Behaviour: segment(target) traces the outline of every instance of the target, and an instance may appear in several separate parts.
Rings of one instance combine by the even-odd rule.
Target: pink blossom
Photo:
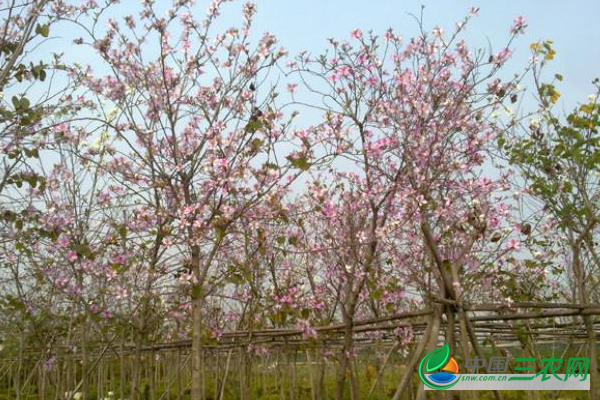
[[[510,250],[518,251],[521,249],[521,245],[520,242],[514,239],[511,239],[507,241],[506,248]]]
[[[280,300],[281,303],[292,303],[293,301],[292,297],[288,295],[285,295],[281,297]]]
[[[69,237],[67,236],[62,235],[58,238],[57,243],[57,245],[61,248],[65,248],[69,247],[70,241]]]
[[[502,50],[495,55],[493,57],[494,62],[499,65],[503,63],[511,56],[512,52],[507,48],[503,48]]]
[[[500,225],[500,221],[498,218],[494,217],[492,217],[489,222],[489,227],[493,229],[498,228]]]
[[[60,124],[54,127],[54,133],[64,134],[68,132],[69,132],[69,126],[63,123],[64,124]]]
[[[325,304],[321,301],[318,301],[313,299],[310,303],[310,308],[313,310],[322,310],[325,308]]]
[[[219,158],[217,161],[217,165],[222,168],[226,168],[228,166],[228,162],[227,158]]]
[[[510,30],[512,34],[523,34],[528,25],[527,26],[527,21],[525,17],[523,16],[517,16],[514,20],[514,22]]]
[[[118,254],[113,256],[111,261],[112,261],[113,264],[123,265],[127,263],[128,259],[128,256],[125,254]]]
[[[304,336],[309,338],[313,338],[317,337],[317,333],[315,329],[311,327],[310,321],[307,319],[298,319],[297,321],[297,325],[298,329],[302,330]]]
[[[388,29],[385,34],[384,37],[385,42],[393,40],[395,37],[394,33],[392,29]]]
[[[370,76],[367,80],[368,85],[371,86],[375,86],[379,82],[378,78],[374,76]]]
[[[345,78],[351,77],[353,72],[353,71],[351,67],[346,65],[343,65],[339,67],[337,71],[339,75]]]
[[[222,329],[218,328],[216,328],[211,332],[210,336],[218,341],[220,341],[221,337],[222,337],[223,333]]]
[[[123,299],[128,297],[128,292],[126,288],[122,287],[118,287],[117,289],[117,293],[115,297],[117,299]]]
[[[100,191],[102,192],[98,193],[97,199],[99,204],[102,205],[106,205],[109,201],[110,203],[111,196],[109,192],[107,191]]]
[[[66,256],[68,261],[73,262],[77,261],[78,257],[77,253],[75,251],[71,250],[69,250]]]
[[[43,362],[43,370],[46,371],[51,371],[55,369],[56,365],[56,361],[55,357],[51,357]]]
[[[356,39],[360,39],[362,36],[362,31],[359,29],[355,29],[351,31],[351,37],[355,38]]]
[[[322,214],[326,217],[330,219],[335,218],[336,214],[336,213],[335,209],[330,201],[326,201],[322,209]]]
[[[296,84],[290,83],[287,85],[287,89],[289,93],[293,93],[295,92],[298,85]]]

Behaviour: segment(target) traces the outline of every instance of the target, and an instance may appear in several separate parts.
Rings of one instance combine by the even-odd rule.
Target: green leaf
[[[497,143],[498,141],[498,147],[502,148],[506,142],[506,139],[503,137],[499,137]]]
[[[93,254],[91,250],[87,245],[83,244],[77,244],[73,246],[73,250],[79,255],[86,258],[91,259],[93,258]]]
[[[309,169],[311,165],[308,161],[305,155],[302,156],[298,158],[297,158],[290,156],[286,157],[292,166],[301,170],[305,171]]]
[[[256,153],[257,152],[259,151],[264,143],[264,141],[260,139],[256,138],[251,141],[250,145],[252,152]]]
[[[36,27],[36,33],[39,34],[44,37],[48,37],[49,35],[49,26],[48,24],[40,25],[38,24]]]
[[[449,347],[447,343],[442,347],[435,350],[431,352],[426,355],[427,360],[426,365],[426,371],[429,372],[434,371],[444,366],[449,358]]]
[[[2,219],[9,222],[15,221],[16,218],[16,214],[14,212],[7,210],[5,211],[4,211],[2,215]]]
[[[25,97],[21,97],[20,99],[15,96],[14,95],[11,99],[13,105],[16,111],[20,112],[24,112],[28,109],[30,105],[30,101]]]
[[[259,120],[251,120],[246,126],[246,131],[250,133],[255,133],[255,132],[263,127],[263,123]]]
[[[276,164],[268,162],[267,162],[262,165],[263,170],[264,169],[273,169],[275,170],[279,169],[279,166]]]
[[[23,150],[26,156],[27,157],[32,158],[39,158],[39,153],[38,149],[34,149],[25,149]]]
[[[218,240],[220,241],[221,240],[225,237],[226,233],[226,229],[222,227],[217,225],[215,228],[217,239]]]
[[[375,300],[379,300],[382,298],[383,294],[383,290],[382,288],[378,288],[370,293],[370,298]]]
[[[37,176],[33,175],[25,177],[25,181],[33,188],[35,188],[37,184]]]

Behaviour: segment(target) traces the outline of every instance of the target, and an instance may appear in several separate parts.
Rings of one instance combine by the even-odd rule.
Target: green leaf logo
[[[445,365],[449,357],[449,347],[447,343],[442,347],[435,350],[427,354],[424,358],[428,358],[426,364],[426,371],[429,372],[434,371]]]
[[[435,375],[435,371],[444,366],[445,366],[450,358],[450,349],[447,343],[441,347],[426,354],[421,361],[418,367],[418,374],[423,383],[427,386],[433,389],[440,390],[448,389],[455,385],[460,379],[455,379],[448,383],[441,383],[430,379],[425,375],[432,373]]]

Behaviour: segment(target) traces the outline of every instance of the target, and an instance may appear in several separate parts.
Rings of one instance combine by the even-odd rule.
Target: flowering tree
[[[269,84],[269,70],[286,52],[276,47],[276,39],[267,32],[255,46],[250,39],[250,30],[255,9],[250,3],[243,6],[243,26],[216,33],[213,25],[221,11],[224,1],[213,1],[204,20],[194,19],[190,1],[178,1],[164,18],[159,16],[153,3],[144,2],[139,20],[129,15],[120,22],[108,19],[108,28],[102,37],[90,30],[90,42],[80,41],[93,47],[112,72],[105,77],[95,77],[90,68],[77,71],[78,80],[90,90],[85,94],[105,104],[91,120],[96,120],[107,133],[99,138],[115,146],[114,157],[105,163],[106,168],[136,200],[147,207],[157,230],[155,244],[182,255],[179,264],[191,274],[189,293],[191,297],[193,333],[193,399],[201,399],[201,344],[207,329],[203,322],[203,301],[211,288],[207,287],[217,260],[228,247],[229,236],[240,218],[260,215],[253,209],[267,200],[280,198],[293,179],[309,166],[310,143],[306,140],[300,149],[283,158],[279,144],[286,142],[289,123],[277,108],[275,87]]]
[[[53,132],[83,107],[72,94],[77,90],[66,75],[66,68],[59,54],[45,54],[38,57],[38,49],[46,44],[55,26],[66,18],[80,18],[86,11],[86,7],[75,6],[62,1],[12,1],[2,5],[1,13],[0,62],[0,139],[1,143],[0,192],[3,245],[2,259],[4,263],[2,271],[3,276],[11,276],[2,297],[2,303],[9,305],[5,310],[16,308],[24,323],[20,328],[19,354],[20,366],[23,361],[23,335],[29,330],[35,335],[48,335],[49,340],[40,340],[42,357],[48,364],[52,364],[51,347],[60,340],[66,320],[55,317],[66,311],[56,293],[39,275],[41,271],[31,258],[44,246],[37,243],[38,239],[56,238],[57,232],[46,225],[47,220],[39,223],[43,215],[54,210],[43,200],[47,186],[46,162],[42,163],[40,159],[52,158],[57,142]],[[17,398],[21,398],[22,392],[21,382],[19,378],[15,390]]]
[[[439,28],[426,30],[421,19],[419,36],[405,41],[392,29],[380,36],[355,29],[347,40],[330,40],[328,52],[314,56],[304,52],[282,67],[286,53],[271,34],[253,37],[254,4],[240,4],[240,26],[225,28],[220,17],[230,1],[214,0],[201,18],[192,0],[176,0],[169,6],[143,0],[135,15],[120,16],[116,1],[71,3],[56,1],[13,2],[7,14],[0,58],[2,168],[0,184],[1,276],[0,321],[11,345],[0,353],[19,356],[16,376],[9,367],[9,395],[25,398],[33,376],[39,372],[38,395],[45,400],[52,384],[55,397],[78,398],[105,394],[103,367],[111,371],[111,389],[119,379],[120,398],[157,398],[170,392],[170,378],[158,384],[159,374],[172,372],[182,395],[185,361],[156,357],[156,349],[179,349],[191,344],[191,399],[225,398],[227,381],[237,380],[240,399],[253,399],[259,362],[276,369],[275,388],[282,398],[301,396],[303,378],[295,366],[306,356],[312,399],[327,398],[327,364],[334,361],[335,398],[359,400],[379,389],[389,361],[405,363],[405,372],[387,395],[397,400],[406,395],[421,356],[435,347],[441,334],[457,358],[483,357],[472,311],[503,311],[530,302],[564,299],[586,309],[597,303],[598,261],[595,248],[598,96],[593,96],[563,120],[551,111],[559,96],[555,84],[541,84],[539,68],[555,55],[550,42],[534,44],[533,74],[540,102],[537,119],[517,118],[511,108],[521,97],[522,73],[507,81],[499,78],[515,41],[528,25],[523,17],[515,18],[506,46],[495,53],[470,49],[461,37],[476,8],[447,35]],[[50,27],[60,21],[76,27],[74,45],[94,61],[88,65],[63,65],[58,59],[30,65],[28,49],[49,37]],[[584,322],[593,375],[597,369],[594,318],[585,314]],[[382,364],[360,366],[387,344],[391,349]],[[526,351],[535,352],[518,324],[512,328]],[[295,119],[305,109],[318,119],[310,126]],[[66,90],[51,84],[49,74],[58,74]],[[526,121],[530,124],[526,135],[511,132]],[[518,169],[509,169],[498,147]],[[559,231],[568,247],[552,238]],[[407,325],[402,318],[421,318]],[[364,342],[377,345],[363,352]],[[421,386],[416,398],[426,398]],[[40,344],[27,346],[30,337]]]
[[[53,54],[41,59],[31,55],[48,40],[52,28],[65,18],[80,18],[85,8],[74,7],[62,1],[52,2],[45,0],[35,1],[14,1],[2,6],[0,46],[0,136],[3,159],[0,180],[0,193],[10,186],[20,187],[24,184],[35,186],[42,183],[34,170],[27,167],[27,160],[39,157],[40,152],[48,140],[49,129],[58,124],[73,112],[81,108],[72,96],[75,89],[68,80],[63,85],[65,66],[61,61],[61,55]]]
[[[318,212],[312,217],[322,220],[325,228],[312,243],[327,261],[323,267],[336,283],[347,329],[339,373],[337,398],[342,399],[348,359],[352,353],[352,323],[360,301],[390,289],[377,286],[387,258],[406,286],[421,288],[424,302],[444,298],[448,305],[444,308],[447,324],[447,340],[453,347],[455,313],[460,317],[463,350],[467,353],[469,340],[478,354],[482,355],[471,325],[461,305],[470,294],[463,285],[484,274],[488,264],[520,248],[515,238],[506,242],[506,248],[490,258],[490,237],[496,249],[503,236],[496,237],[500,229],[508,223],[502,200],[503,179],[495,181],[485,176],[483,166],[488,151],[503,130],[489,117],[510,97],[514,101],[516,85],[512,82],[503,83],[494,76],[510,54],[508,47],[484,60],[475,57],[459,37],[471,14],[448,39],[439,28],[413,39],[404,47],[396,34],[389,30],[383,39],[356,30],[351,33],[352,42],[331,41],[332,53],[314,58],[302,56],[294,67],[308,88],[325,87],[314,92],[323,98],[326,122],[316,133],[323,137],[322,142],[348,160],[347,172],[336,172],[332,181],[314,184],[310,193]],[[511,42],[526,26],[524,18],[517,18],[511,30]],[[441,314],[434,310],[438,319],[429,339],[429,347],[436,345]],[[351,398],[358,398],[358,385],[351,374]],[[394,397],[400,397],[410,377],[410,371]],[[408,369],[412,371],[421,354],[418,350]],[[319,227],[319,222],[313,222],[310,227]]]

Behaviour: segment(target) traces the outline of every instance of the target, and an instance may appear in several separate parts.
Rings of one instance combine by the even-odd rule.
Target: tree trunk
[[[326,360],[322,350],[317,353],[319,358],[319,366],[317,379],[316,384],[316,392],[315,394],[316,400],[324,400],[324,386],[326,370]]]
[[[14,386],[16,390],[16,398],[17,400],[21,400],[21,374],[23,363],[23,337],[24,333],[22,331],[20,335],[19,346],[19,352],[17,369],[15,377]]]
[[[83,328],[82,359],[82,384],[83,400],[88,400],[89,382],[88,370],[89,368],[88,345],[88,330],[87,317],[85,322]]]
[[[587,340],[588,356],[590,359],[589,377],[590,381],[590,400],[599,400],[598,385],[598,378],[597,341],[594,327],[593,316],[588,315],[583,317],[587,335]],[[576,279],[578,299],[582,306],[585,307],[589,305],[589,298],[586,285],[585,271],[580,259],[580,247],[578,243],[572,243],[573,259],[573,264],[574,274]]]
[[[119,391],[120,395],[120,399],[124,399],[125,397],[125,363],[124,352],[125,336],[126,335],[122,334],[120,348],[120,355],[119,353],[120,360],[120,377],[119,384],[120,386]]]
[[[140,399],[140,395],[141,391],[140,388],[141,366],[141,352],[142,340],[141,333],[136,331],[136,336],[135,351],[131,385],[130,393],[130,397],[135,400]]]
[[[344,330],[344,339],[342,351],[340,358],[337,380],[336,395],[336,400],[343,400],[347,373],[350,371],[349,377],[350,379],[350,398],[353,400],[357,400],[358,392],[358,386],[355,378],[351,372],[350,363],[350,354],[353,348],[353,321],[351,317],[346,317],[346,322]]]
[[[192,332],[192,383],[191,400],[202,400],[202,322],[201,308],[202,304],[202,299],[199,295],[192,299],[192,321],[193,325]]]
[[[418,345],[416,350],[407,367],[406,372],[401,381],[394,395],[393,400],[400,400],[410,383],[411,378],[414,372],[417,367],[422,354],[426,347],[431,345],[431,342],[435,346],[437,342],[437,336],[439,332],[441,321],[441,315],[439,310],[435,310],[434,313],[429,316],[426,329],[421,341]],[[422,385],[419,385],[419,392],[423,389]]]

